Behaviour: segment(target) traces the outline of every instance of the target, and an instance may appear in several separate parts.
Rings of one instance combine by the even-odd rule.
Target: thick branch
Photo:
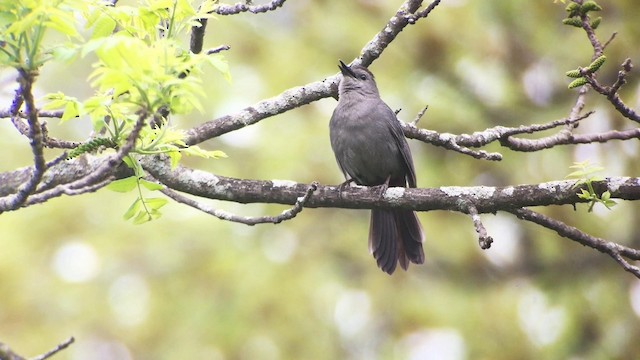
[[[31,205],[37,203],[41,203],[50,199],[64,194],[69,195],[77,195],[98,190],[100,188],[106,185],[115,178],[115,174],[122,165],[122,160],[129,152],[133,147],[141,130],[145,123],[148,116],[148,113],[141,113],[134,127],[123,144],[116,153],[101,160],[96,162],[96,167],[91,172],[83,171],[78,173],[68,174],[67,167],[72,168],[75,166],[67,166],[67,163],[58,163],[52,175],[55,178],[58,174],[57,170],[61,170],[63,178],[65,174],[71,181],[63,184],[54,184],[45,181],[43,185],[33,190],[35,190],[33,195],[19,204],[15,204],[11,202],[14,191],[10,187],[11,184],[16,184],[17,179],[31,178],[32,168],[28,168],[8,173],[0,174],[0,180],[6,179],[7,183],[2,182],[0,188],[0,195],[7,194],[6,196],[0,199],[0,212],[15,210],[19,208],[23,205]],[[68,163],[76,163],[74,160]],[[79,173],[84,175],[79,177]],[[18,186],[18,190],[22,187]]]
[[[188,145],[194,145],[210,139],[241,128],[246,126],[255,124],[262,120],[267,118],[333,95],[337,96],[337,90],[338,76],[334,75],[323,80],[312,83],[299,87],[289,89],[275,97],[263,100],[236,113],[223,116],[214,120],[206,122],[191,129],[186,132],[185,141]]]
[[[340,192],[337,186],[319,186],[305,206],[313,208],[324,207],[361,209],[380,208],[401,208],[421,211],[438,210],[449,210],[467,213],[469,205],[473,205],[479,213],[493,213],[500,210],[534,206],[562,205],[586,202],[575,195],[580,190],[572,187],[576,181],[557,181],[548,183],[500,187],[450,187],[407,189],[403,188],[389,188],[382,199],[375,188],[357,187],[348,187]],[[293,205],[299,197],[304,196],[309,185],[280,180],[246,180],[217,176],[203,171],[190,169],[179,166],[172,170],[168,163],[159,159],[145,158],[142,162],[143,167],[155,178],[171,189],[200,197],[244,203],[275,203]],[[627,200],[640,200],[640,178],[629,178],[621,177],[592,182],[596,193],[601,194],[605,191],[610,191],[611,197]]]
[[[337,97],[337,84],[339,80],[338,75],[332,75],[322,80],[289,89],[277,96],[261,101],[234,114],[229,114],[202,124],[187,131],[185,142],[189,145],[193,145],[249,125],[253,125],[262,120],[327,97]],[[397,13],[389,21],[381,32],[377,34],[363,49],[360,56],[362,64],[369,65],[380,56],[382,52],[410,22],[407,17],[417,11],[422,3],[422,0],[407,0],[401,6]],[[434,1],[430,8],[435,7],[440,1]]]

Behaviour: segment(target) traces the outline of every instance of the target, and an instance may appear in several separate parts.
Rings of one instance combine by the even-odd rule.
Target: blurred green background
[[[378,270],[367,250],[368,211],[308,208],[293,220],[277,225],[246,226],[221,221],[176,203],[165,207],[162,219],[136,227],[121,218],[135,196],[102,190],[94,194],[62,198],[0,216],[0,339],[22,355],[38,355],[73,334],[77,342],[54,359],[632,359],[640,354],[640,282],[604,255],[504,213],[481,216],[495,242],[490,250],[480,251],[471,220],[462,214],[437,211],[419,214],[426,233],[426,263],[389,276]],[[430,107],[418,126],[443,132],[469,133],[490,127],[542,123],[566,117],[577,93],[566,89],[565,71],[589,64],[592,51],[584,32],[561,24],[565,6],[551,1],[489,1],[443,0],[429,18],[405,29],[373,65],[383,99],[407,122],[426,104]],[[290,0],[278,11],[260,15],[243,14],[210,21],[205,46],[231,45],[226,55],[234,79],[228,84],[213,69],[206,76],[205,112],[173,120],[185,129],[247,106],[288,89],[336,74],[338,58],[350,62],[396,11],[401,1]],[[185,159],[186,165],[225,176],[255,179],[286,179],[304,183],[338,184],[343,181],[328,143],[328,122],[337,101],[328,98],[201,144],[204,148],[224,150],[230,157],[220,160]],[[520,184],[562,180],[574,161],[588,160],[606,167],[606,176],[639,176],[638,141],[559,147],[535,153],[514,153],[492,145],[485,150],[503,152],[503,162],[486,162],[410,140],[420,187]],[[638,204],[621,202],[611,211],[601,208],[588,214],[585,206],[536,209],[599,237],[639,248]],[[604,43],[615,30],[619,33],[606,52],[608,59],[598,79],[610,83],[627,56],[640,65],[638,5],[635,0],[601,1],[604,19],[597,33]],[[36,95],[59,91],[81,98],[92,94],[87,79],[92,58],[69,64],[51,63],[42,68]],[[0,155],[0,172],[32,164],[28,144],[5,118],[0,124],[0,134],[5,150]],[[589,94],[587,109],[598,111],[576,130],[583,133],[635,127],[594,94]],[[275,215],[287,207],[272,205],[211,202],[214,206],[242,215]],[[76,120],[61,125],[50,120],[51,135],[81,141],[88,136],[90,125]],[[6,109],[15,88],[13,71],[0,71],[1,99]],[[636,107],[640,94],[636,72],[622,93],[629,105]]]

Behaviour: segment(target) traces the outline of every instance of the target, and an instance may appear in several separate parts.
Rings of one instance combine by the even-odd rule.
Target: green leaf
[[[580,193],[576,195],[580,198],[585,200],[589,200],[593,197],[592,196],[588,191],[584,189],[580,189]]]
[[[586,180],[584,179],[579,179],[572,187],[572,189],[574,189],[581,186],[581,185],[586,184]]]
[[[44,99],[49,100],[51,100],[49,102],[45,103],[42,107],[43,110],[46,110],[59,109],[65,106],[68,100],[68,98],[61,92],[55,92],[57,93],[52,93],[44,95]]]
[[[593,30],[597,29],[599,26],[602,20],[602,17],[598,17],[590,22],[590,25]]]
[[[214,159],[225,158],[228,156],[224,152],[219,150],[215,150],[211,151],[205,150],[195,145],[185,148],[180,150],[187,155],[199,156],[203,158],[212,158]]]
[[[150,191],[160,190],[164,188],[163,185],[153,182],[145,180],[146,179],[140,179],[140,184]]]
[[[111,35],[115,29],[117,25],[115,21],[112,17],[108,15],[103,13],[97,19],[93,25],[93,31],[90,39],[95,39],[105,37]]]
[[[145,198],[144,201],[147,207],[151,210],[158,210],[164,206],[169,202],[166,198]]]
[[[57,46],[51,49],[51,53],[54,59],[60,61],[65,62],[69,62],[73,60],[78,56],[79,52],[78,50],[79,48],[78,46],[71,44],[64,44],[66,45]]]
[[[176,168],[182,156],[181,152],[179,151],[171,151],[167,153],[170,159],[170,165],[172,170]]]
[[[137,214],[138,214],[142,206],[142,203],[140,199],[136,199],[125,213],[123,216],[124,220],[128,220],[132,218]]]
[[[227,82],[231,83],[231,75],[228,63],[221,54],[213,54],[207,56],[208,62],[218,70],[223,76]]]
[[[61,122],[64,122],[70,119],[78,117],[79,113],[79,103],[75,101],[69,101],[65,106],[63,115],[61,118]]]
[[[116,180],[105,186],[110,190],[123,193],[129,192],[135,189],[137,185],[137,180],[135,176],[131,176],[123,179]]]
[[[53,29],[67,36],[76,38],[81,39],[81,38],[74,26],[75,22],[72,17],[68,16],[61,17],[55,16],[51,16],[45,24],[46,27]]]
[[[618,204],[617,203],[617,202],[613,200],[607,199],[609,200],[603,201],[603,205],[609,209],[611,210],[612,207]]]
[[[96,50],[100,48],[107,42],[108,38],[104,37],[102,38],[94,38],[88,41],[82,46],[81,55],[84,58],[87,54],[95,52]]]
[[[582,178],[588,173],[583,170],[577,170],[579,171],[575,171],[565,176],[567,177],[564,178]]]
[[[576,169],[581,169],[587,167],[590,163],[589,159],[584,161],[578,162],[574,162],[573,165],[569,166],[569,168]]]
[[[130,155],[123,158],[123,161],[129,168],[133,169],[135,173],[140,174],[144,171],[138,161],[137,161]]]
[[[150,221],[154,219],[153,218],[150,213],[144,212],[145,211],[140,211],[135,217],[133,220],[133,222],[135,225],[139,225]]]

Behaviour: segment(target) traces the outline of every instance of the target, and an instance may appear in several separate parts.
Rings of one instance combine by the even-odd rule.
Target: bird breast
[[[397,121],[394,114],[385,104],[382,108],[373,102],[372,106],[352,106],[348,104],[344,106],[338,106],[331,121],[330,131],[332,146],[342,169],[359,184],[371,186],[383,184],[389,178],[404,178],[403,159],[397,143],[391,132],[390,121]]]

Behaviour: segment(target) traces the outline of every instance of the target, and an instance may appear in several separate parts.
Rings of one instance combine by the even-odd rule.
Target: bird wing
[[[404,161],[404,166],[406,170],[406,177],[409,187],[415,188],[417,185],[416,180],[416,176],[411,153],[410,149],[403,132],[400,122],[397,118],[395,113],[389,106],[382,102],[384,110],[381,110],[391,114],[393,116],[385,116],[384,118],[389,120],[389,128]]]

